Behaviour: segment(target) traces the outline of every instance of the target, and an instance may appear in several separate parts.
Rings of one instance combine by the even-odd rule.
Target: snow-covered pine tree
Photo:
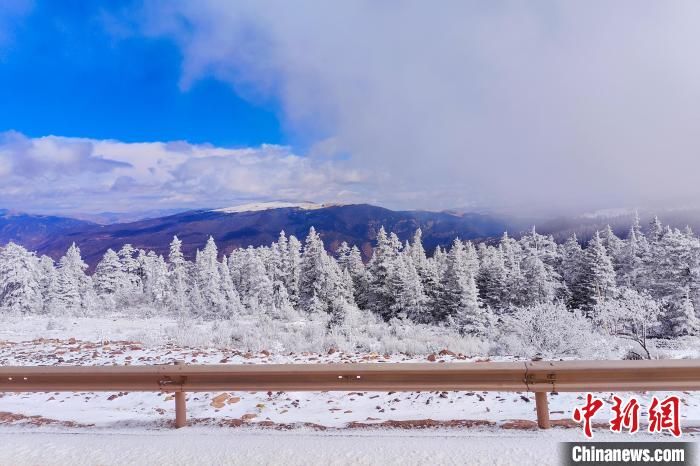
[[[616,277],[612,261],[608,255],[598,232],[597,231],[588,244],[585,253],[585,260],[583,269],[582,284],[585,294],[582,305],[584,311],[590,312],[593,307],[607,300],[615,297],[616,293]]]
[[[226,303],[222,291],[221,278],[219,273],[218,250],[213,237],[210,236],[203,250],[197,254],[195,265],[195,273],[198,289],[201,295],[204,308],[202,311],[207,318],[220,318],[225,315]]]
[[[129,285],[132,291],[141,291],[141,282],[139,264],[135,256],[137,252],[131,244],[125,244],[117,253],[120,259],[122,266],[122,271],[126,277],[126,281]]]
[[[343,320],[342,312],[345,306],[354,302],[352,296],[352,284],[346,278],[335,260],[327,254],[322,241],[316,230],[312,226],[306,239],[301,259],[301,266],[299,288],[300,307],[304,311],[311,314],[319,312],[329,314],[333,322],[338,322]]]
[[[377,235],[377,245],[374,249],[372,257],[368,265],[370,277],[370,290],[368,304],[368,308],[387,321],[396,316],[396,297],[392,291],[390,282],[394,279],[393,274],[395,275],[401,244],[395,235],[387,235],[384,227],[381,227]]]
[[[275,266],[276,276],[273,278],[280,280],[285,289],[288,293],[288,289],[290,282],[290,272],[289,241],[284,230],[282,230],[279,235],[277,242],[273,246]]]
[[[74,242],[69,248],[64,256],[59,260],[57,274],[54,289],[49,292],[49,300],[52,307],[56,307],[63,311],[74,313],[86,314],[93,310],[95,299],[93,295],[94,291],[91,278],[85,273],[88,266],[82,259],[80,250]]]
[[[558,246],[551,235],[546,235],[538,234],[534,225],[529,233],[525,235],[520,239],[519,243],[524,254],[528,251],[533,251],[536,256],[546,265],[548,269],[552,270],[559,267],[561,260]]]
[[[116,252],[111,249],[108,249],[101,260],[97,265],[93,278],[95,289],[98,295],[115,295],[128,288],[130,285],[125,274],[122,269],[122,265]]]
[[[665,335],[671,337],[676,337],[688,335],[696,335],[700,329],[700,323],[697,318],[695,309],[690,297],[690,292],[689,287],[685,287],[677,291],[671,300],[666,303],[662,324],[662,330]]]
[[[286,286],[290,301],[294,307],[299,306],[300,300],[300,296],[299,292],[301,268],[301,243],[294,235],[290,235],[288,239],[288,244],[287,281]]]
[[[441,307],[444,313],[444,319],[456,326],[463,333],[478,335],[485,335],[490,325],[489,316],[486,310],[482,308],[479,298],[475,275],[475,271],[470,269],[469,258],[464,243],[458,238],[455,239],[447,257],[447,268],[442,279],[442,286],[443,294]]]
[[[623,243],[620,253],[619,260],[619,271],[617,275],[619,285],[629,288],[640,290],[639,274],[642,272],[642,262],[643,254],[639,242],[637,230],[634,226],[630,228],[627,239]]]
[[[438,245],[435,249],[432,258],[434,264],[439,277],[442,277],[447,267],[447,254],[446,250]]]
[[[527,250],[521,266],[524,277],[524,292],[522,296],[519,300],[520,304],[526,306],[532,306],[538,304],[544,304],[553,302],[557,296],[560,284],[558,277],[553,276],[553,271],[542,261],[534,250]]]
[[[619,272],[621,268],[621,264],[624,250],[624,243],[613,231],[609,224],[603,229],[600,235],[603,245],[612,261],[616,272]]]
[[[322,289],[324,280],[323,275],[328,272],[325,270],[326,264],[324,257],[326,254],[323,243],[315,228],[311,227],[306,239],[301,257],[299,287],[299,304],[304,311],[309,312],[326,312],[325,305],[322,299],[327,290]]]
[[[587,295],[583,282],[583,273],[585,261],[585,254],[579,243],[575,233],[560,246],[561,263],[560,261],[559,272],[567,292],[565,300],[571,308],[579,309],[586,303]]]
[[[419,274],[421,274],[421,271],[428,266],[428,259],[424,247],[422,243],[422,232],[421,228],[417,228],[415,232],[410,246],[410,254],[413,260],[413,262]]]
[[[291,306],[289,295],[287,288],[289,269],[288,242],[283,230],[279,238],[278,242],[272,244],[270,251],[268,271],[272,287],[272,294],[273,306],[278,316],[289,313],[287,311]]]
[[[405,318],[409,318],[415,321],[424,321],[424,317],[426,300],[420,278],[413,263],[413,259],[410,254],[400,253],[395,262],[390,275],[388,283],[389,290],[394,298],[390,311],[391,317]]]
[[[423,323],[436,323],[440,318],[440,304],[441,290],[440,275],[437,263],[441,258],[428,258],[422,243],[422,231],[419,227],[415,232],[408,252],[419,276],[423,290],[424,299],[423,310],[420,316],[416,315],[410,316],[413,320]]]
[[[653,244],[661,240],[664,234],[665,229],[657,216],[653,216],[655,217],[650,221],[649,225],[648,238],[649,242]]]
[[[369,288],[369,278],[368,273],[362,260],[361,254],[357,246],[349,247],[346,242],[342,242],[337,251],[338,261],[341,270],[348,273],[351,278],[353,291],[354,299],[358,306],[362,309],[366,309],[367,307]]]
[[[175,235],[169,246],[168,265],[168,275],[170,288],[167,294],[167,300],[170,305],[181,320],[188,313],[188,291],[191,280],[188,279],[191,271],[191,266],[185,259],[182,250],[182,242]]]
[[[242,306],[239,294],[234,285],[226,256],[223,256],[221,262],[218,263],[219,271],[219,275],[221,279],[221,292],[223,296],[226,308],[225,315],[221,317],[230,319],[240,313]]]
[[[140,268],[143,272],[143,289],[147,301],[155,306],[157,310],[162,310],[167,305],[170,286],[167,265],[164,258],[155,254],[152,250],[147,253],[139,255]]]
[[[512,238],[505,232],[502,236],[499,243],[505,267],[505,278],[504,297],[506,305],[521,305],[525,300],[524,296],[525,278],[522,272],[521,265],[523,254],[523,249],[519,242]]]
[[[246,252],[241,269],[241,286],[240,290],[242,303],[250,310],[256,313],[264,313],[273,316],[274,290],[272,281],[268,276],[261,252],[252,247],[247,247]]]
[[[506,270],[502,250],[485,244],[481,243],[478,249],[480,260],[480,264],[479,273],[477,277],[477,285],[480,293],[480,297],[485,306],[491,308],[494,312],[499,314],[508,311],[508,304],[506,298]]]
[[[0,308],[4,308],[14,312],[26,313],[40,313],[42,309],[42,291],[40,287],[42,279],[38,260],[35,254],[10,241],[5,247],[0,248]]]
[[[58,276],[55,266],[54,260],[50,257],[43,254],[39,259],[38,268],[39,266],[39,285],[41,292],[41,296],[43,304],[43,312],[47,314],[50,310],[49,301],[49,294],[50,290],[54,289]]]

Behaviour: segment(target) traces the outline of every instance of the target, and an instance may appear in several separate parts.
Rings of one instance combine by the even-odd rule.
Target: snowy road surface
[[[488,430],[444,430],[406,431],[372,429],[348,433],[324,433],[304,430],[285,432],[250,429],[208,429],[190,428],[178,431],[131,431],[109,432],[21,431],[3,428],[0,432],[0,465],[160,465],[316,465],[452,465],[559,465],[558,449],[559,441],[581,441],[580,431],[570,429],[554,429],[549,432]],[[625,441],[660,440],[658,436],[639,435],[623,437]],[[604,432],[596,435],[595,440],[624,440],[619,436]],[[693,435],[683,438],[688,442],[696,439]]]

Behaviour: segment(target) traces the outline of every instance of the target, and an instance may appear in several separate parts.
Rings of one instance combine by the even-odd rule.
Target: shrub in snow
[[[600,358],[608,354],[610,346],[603,336],[595,330],[590,320],[586,319],[579,311],[567,309],[563,304],[541,304],[524,308],[518,308],[511,315],[504,317],[500,331],[500,353],[505,354],[510,354],[527,358],[538,356],[548,358],[560,356]]]

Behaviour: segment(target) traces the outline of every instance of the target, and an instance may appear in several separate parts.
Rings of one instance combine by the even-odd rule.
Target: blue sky
[[[202,208],[263,201],[365,202],[401,209],[477,208],[568,212],[604,208],[700,204],[700,154],[696,122],[700,120],[700,57],[695,49],[700,40],[700,4],[694,0],[597,2],[544,0],[540,2],[464,0],[378,2],[374,0],[331,2],[316,0],[127,0],[103,2],[83,0],[2,0],[0,7],[0,208],[57,213]]]
[[[263,143],[286,143],[278,118],[279,109],[271,99],[253,103],[240,97],[232,86],[211,77],[199,79],[186,89],[179,86],[183,56],[174,42],[164,38],[152,38],[129,34],[120,34],[118,22],[123,12],[140,7],[136,2],[99,2],[72,0],[60,1],[41,0],[30,6],[28,12],[12,20],[13,37],[0,56],[0,130],[14,130],[33,137],[53,135],[129,141],[157,141],[186,140],[193,143],[209,143],[222,146],[251,146]]]

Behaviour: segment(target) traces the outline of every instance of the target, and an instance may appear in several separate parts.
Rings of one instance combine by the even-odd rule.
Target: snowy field
[[[558,441],[584,439],[580,429],[570,421],[573,406],[582,404],[582,394],[549,394],[550,412],[556,427],[546,432],[535,429],[535,398],[533,393],[462,392],[237,392],[187,393],[190,428],[174,431],[174,400],[171,393],[0,393],[0,464],[143,464],[139,459],[148,458],[150,464],[362,464],[512,464],[556,464]],[[223,348],[183,346],[162,341],[174,324],[166,319],[73,319],[58,325],[36,317],[18,321],[4,321],[0,327],[0,365],[60,365],[169,364],[179,360],[200,364],[247,364],[353,362],[384,364],[423,362],[484,361],[490,358],[442,351],[427,355],[328,352],[321,353],[246,352]],[[700,393],[680,393],[684,431],[694,439],[700,424]],[[594,432],[597,440],[629,440],[629,435],[611,435],[601,426]],[[644,413],[652,393],[637,394]],[[636,434],[633,440],[668,439],[672,437]],[[601,425],[609,421],[609,409],[594,419]],[[676,357],[697,356],[686,351]],[[600,394],[610,404],[610,394]],[[498,357],[489,360],[510,360],[514,358]]]
[[[197,428],[175,431],[154,431],[130,430],[90,433],[84,431],[34,432],[28,435],[17,431],[0,428],[0,464],[25,465],[132,465],[155,464],[184,465],[200,464],[215,465],[366,465],[513,465],[560,465],[558,451],[560,442],[581,440],[578,431],[555,429],[545,432],[520,432],[489,429],[403,431],[376,429],[348,432],[322,433],[303,429],[289,432],[263,431],[248,428],[232,431]],[[633,441],[659,441],[658,437],[643,434],[624,438]],[[618,440],[619,436],[608,433],[597,436],[599,440]]]

